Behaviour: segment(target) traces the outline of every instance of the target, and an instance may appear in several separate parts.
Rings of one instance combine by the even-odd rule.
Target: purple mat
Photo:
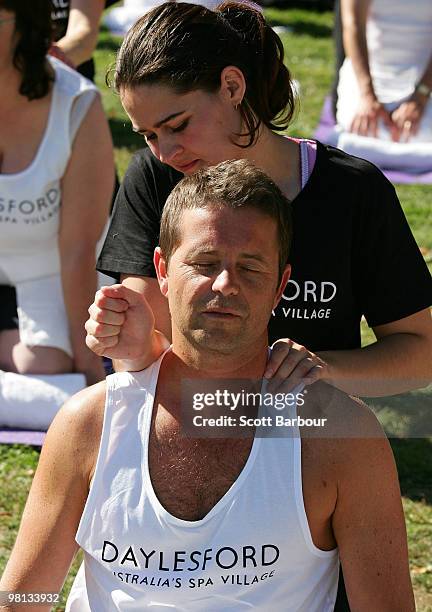
[[[37,446],[42,446],[45,438],[46,432],[24,430],[4,429],[0,429],[0,444],[23,444]]]
[[[330,97],[327,97],[324,102],[320,120],[314,135],[316,139],[324,143],[330,144],[334,144],[331,140],[330,135],[335,125],[335,121],[332,109],[331,101]],[[392,170],[381,168],[386,177],[393,183],[420,184],[428,184],[432,183],[432,171],[416,174]]]

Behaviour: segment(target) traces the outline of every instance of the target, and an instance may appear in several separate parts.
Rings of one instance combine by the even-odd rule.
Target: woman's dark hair
[[[126,36],[118,53],[114,77],[114,85],[117,90],[148,84],[161,84],[169,86],[179,93],[200,89],[211,93],[219,90],[221,72],[227,65],[234,65],[243,72],[246,83],[246,92],[240,108],[246,131],[244,135],[250,137],[246,147],[252,145],[256,140],[261,123],[273,130],[285,130],[294,114],[295,99],[289,72],[283,62],[284,52],[281,40],[266,22],[259,9],[250,4],[234,2],[225,2],[212,11],[202,6],[186,3],[167,2],[150,11],[138,20]]]
[[[0,0],[0,8],[15,13],[15,31],[17,35],[17,43],[13,57],[14,66],[19,70],[22,76],[22,81],[20,87],[20,94],[31,100],[44,97],[48,92],[54,77],[46,59],[46,55],[51,45],[52,37],[51,12],[51,0]]]

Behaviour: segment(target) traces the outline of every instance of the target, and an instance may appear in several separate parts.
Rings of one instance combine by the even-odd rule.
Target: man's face
[[[172,254],[167,271],[160,252],[156,253],[155,260],[162,293],[168,298],[173,327],[173,340],[178,333],[194,346],[224,354],[232,354],[235,350],[262,341],[267,342],[267,327],[271,312],[278,301],[289,276],[289,268],[285,273],[282,282],[278,283],[278,265],[279,261],[277,227],[274,220],[254,209],[230,209],[225,207],[209,206],[208,208],[187,210],[182,214],[180,232],[180,245]]]

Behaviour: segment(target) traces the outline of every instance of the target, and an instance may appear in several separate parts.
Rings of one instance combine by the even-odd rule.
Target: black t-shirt
[[[338,149],[318,143],[315,167],[305,187],[293,201],[294,238],[290,256],[292,275],[281,301],[270,320],[269,333],[271,342],[278,338],[289,337],[314,351],[352,349],[360,346],[360,322],[363,315],[371,327],[404,318],[429,306],[432,302],[432,281],[426,265],[413,237],[392,185],[373,164],[346,154]],[[97,266],[99,270],[117,278],[122,273],[154,277],[153,252],[158,243],[160,220],[166,197],[183,175],[159,162],[147,148],[136,153],[130,164],[117,197],[110,229]]]

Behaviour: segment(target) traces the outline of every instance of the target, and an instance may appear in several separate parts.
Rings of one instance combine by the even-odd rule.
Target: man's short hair
[[[278,187],[268,176],[247,160],[224,161],[215,166],[204,168],[189,176],[185,176],[173,189],[167,200],[162,214],[159,243],[167,265],[174,251],[178,248],[181,238],[180,232],[182,215],[185,210],[205,208],[209,207],[248,208],[254,209],[271,218],[276,222],[278,235],[279,261],[279,280],[287,264],[292,237],[291,204]]]

